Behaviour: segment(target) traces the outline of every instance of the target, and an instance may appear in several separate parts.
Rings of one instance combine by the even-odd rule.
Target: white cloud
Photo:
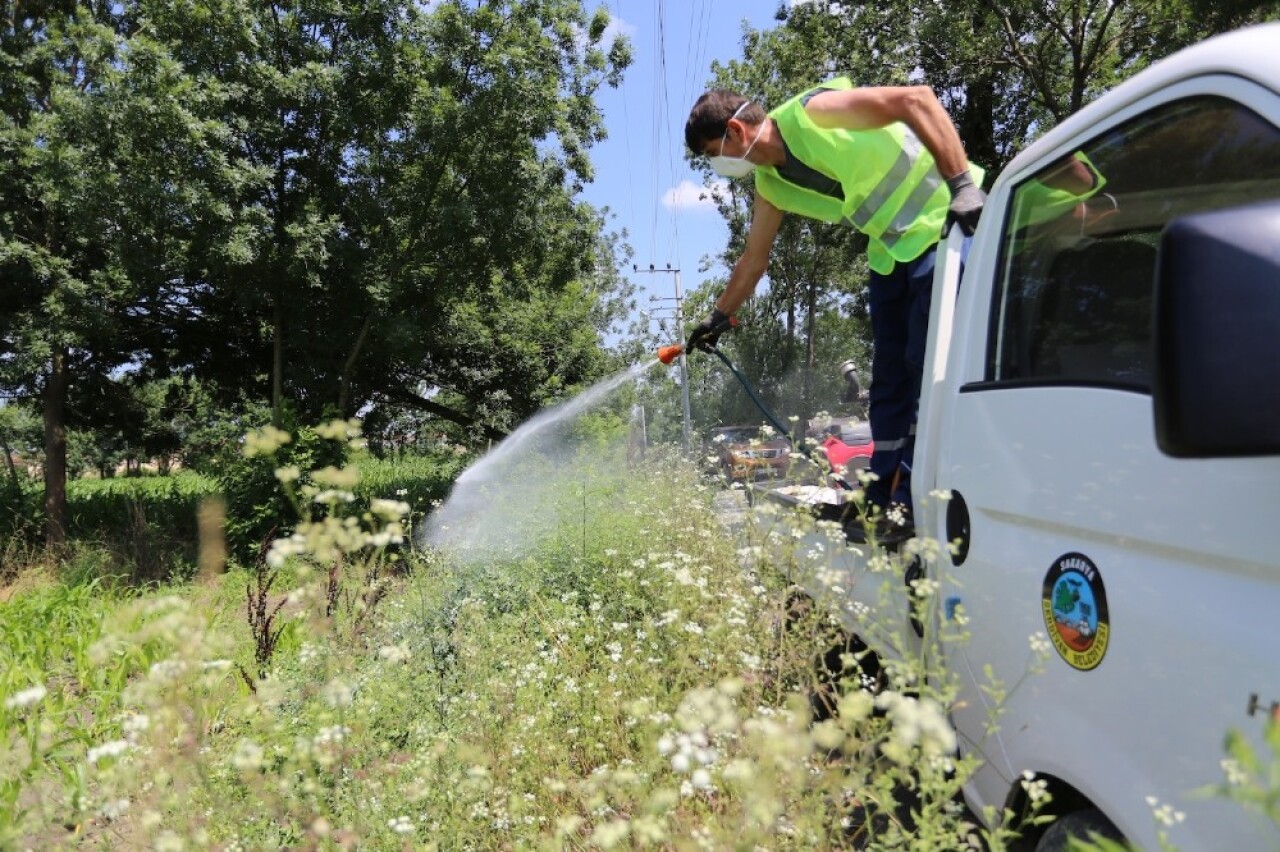
[[[610,19],[602,34],[600,46],[607,51],[612,45],[614,40],[619,36],[633,37],[637,30],[635,25],[623,19],[610,14]],[[576,24],[572,26],[575,42],[579,49],[585,50],[587,46],[587,32]]]
[[[678,210],[715,210],[715,196],[724,192],[727,186],[724,182],[717,181],[710,187],[698,185],[686,179],[677,186],[667,190],[662,197],[662,203],[667,209]]]
[[[612,44],[613,40],[620,35],[625,36],[629,38],[635,35],[637,29],[635,25],[621,18],[610,15],[610,22],[607,26],[603,34],[602,43],[607,46]]]

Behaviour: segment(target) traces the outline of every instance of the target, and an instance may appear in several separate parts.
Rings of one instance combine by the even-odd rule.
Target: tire
[[[1070,813],[1059,817],[1041,836],[1035,847],[1035,852],[1066,852],[1072,839],[1088,841],[1093,834],[1109,840],[1120,842],[1124,841],[1124,835],[1099,810],[1091,808]]]

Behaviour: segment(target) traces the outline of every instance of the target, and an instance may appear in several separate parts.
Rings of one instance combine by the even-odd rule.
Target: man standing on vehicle
[[[911,529],[910,479],[936,248],[945,227],[957,222],[966,236],[972,235],[985,200],[982,168],[969,163],[960,139],[944,108],[928,86],[854,88],[847,78],[838,78],[803,92],[766,115],[761,106],[730,90],[709,90],[696,101],[685,126],[686,142],[693,154],[709,156],[712,169],[722,177],[739,178],[754,173],[756,195],[747,243],[711,313],[689,336],[685,351],[714,346],[733,313],[751,296],[764,272],[784,211],[856,228],[869,237],[869,299],[874,349],[871,379],[869,416],[875,447],[869,470],[875,475],[865,490],[870,515],[892,531]]]

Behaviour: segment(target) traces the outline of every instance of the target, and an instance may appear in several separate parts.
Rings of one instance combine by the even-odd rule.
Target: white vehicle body
[[[1148,796],[1187,815],[1168,832],[1181,850],[1280,849],[1280,834],[1225,799],[1192,794],[1223,779],[1224,735],[1235,728],[1256,743],[1280,692],[1280,452],[1174,458],[1158,444],[1150,375],[1158,369],[1126,337],[1144,326],[1130,317],[1134,304],[1150,318],[1152,295],[1141,261],[1130,274],[1121,255],[1153,258],[1168,219],[1280,197],[1280,23],[1213,38],[1169,58],[1118,87],[1048,133],[1014,160],[993,185],[958,288],[955,235],[935,281],[913,481],[917,535],[940,542],[963,539],[962,557],[939,557],[939,620],[964,607],[971,639],[945,653],[966,687],[952,714],[963,752],[979,752],[984,764],[965,792],[973,811],[1017,803],[1023,771],[1049,778],[1056,792],[1101,810],[1134,844],[1155,848],[1157,827]],[[858,582],[873,550],[834,544],[817,533],[799,546],[824,550],[831,563],[823,583],[799,578],[807,587],[848,590],[841,609],[852,632],[863,633],[857,616],[864,606],[906,621],[904,578],[895,578],[896,599],[885,604],[879,583]],[[1033,180],[1053,181],[1055,167],[1079,154],[1106,180],[1083,205],[1047,224],[1034,224]],[[1034,633],[1056,642],[1043,673],[1027,677],[1007,700],[997,736],[985,737],[988,716],[977,675],[988,665],[1009,686],[1023,678]],[[1100,269],[1125,279],[1080,282]],[[1216,356],[1209,346],[1186,356],[1208,362]],[[1278,394],[1267,387],[1258,405],[1275,406]],[[952,493],[951,501],[928,499],[931,492]],[[1268,318],[1280,339],[1280,314]],[[1280,363],[1280,342],[1269,355]]]

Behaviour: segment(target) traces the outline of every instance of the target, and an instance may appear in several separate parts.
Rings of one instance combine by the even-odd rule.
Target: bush
[[[218,492],[218,484],[213,478],[189,471],[182,471],[168,476],[116,478],[95,480],[71,480],[67,487],[69,526],[68,533],[74,537],[91,537],[136,530],[140,523],[159,528],[175,539],[194,542],[196,535],[196,510],[202,500]]]
[[[40,493],[37,483],[28,479],[16,488],[10,480],[6,479],[0,483],[0,542],[12,540],[21,541],[31,541],[38,535],[42,521],[42,515],[40,511]]]
[[[428,512],[432,501],[445,499],[452,484],[471,458],[443,449],[433,453],[403,456],[397,459],[380,459],[369,456],[356,460],[356,465],[362,476],[355,490],[358,497],[366,499],[381,498],[394,498],[408,503],[413,511],[413,517],[420,518]]]
[[[292,526],[288,519],[297,517],[297,510],[289,494],[281,489],[275,470],[291,467],[302,471],[331,466],[339,467],[345,463],[348,450],[346,442],[325,440],[315,429],[305,428],[296,429],[293,437],[266,426],[262,432],[250,434],[244,445],[226,449],[219,465],[218,485],[227,502],[226,534],[229,553],[244,565],[258,560],[273,537],[287,533]],[[265,434],[284,435],[273,449],[265,450],[250,442]]]

